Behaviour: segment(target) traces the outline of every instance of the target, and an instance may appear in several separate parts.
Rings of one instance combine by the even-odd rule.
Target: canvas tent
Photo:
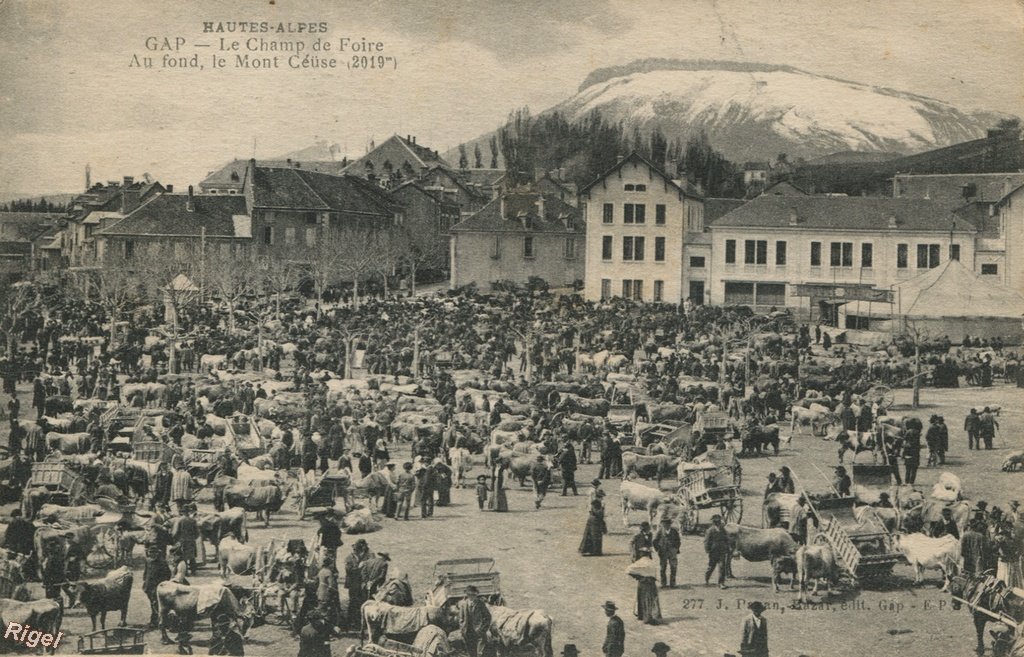
[[[873,330],[901,332],[908,324],[930,337],[948,336],[955,344],[965,335],[990,338],[999,337],[1013,344],[1019,344],[1024,336],[1024,295],[986,277],[979,276],[956,260],[950,260],[923,274],[893,285],[894,301],[891,307],[886,304],[876,304],[872,325]],[[898,324],[894,327],[885,319],[887,315]]]

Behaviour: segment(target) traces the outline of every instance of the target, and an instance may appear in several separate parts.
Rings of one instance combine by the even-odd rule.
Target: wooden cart
[[[29,500],[34,498],[41,504],[46,503],[67,506],[78,503],[82,498],[85,492],[85,483],[79,475],[68,468],[67,464],[57,461],[45,461],[32,464],[32,471],[23,496],[24,507],[23,511],[27,517],[33,517],[32,509],[28,508]]]
[[[350,476],[328,473],[318,479],[315,484],[301,491],[299,495],[297,513],[300,520],[304,519],[308,513],[321,512],[334,507],[336,502],[339,498],[345,501],[347,510],[351,483]]]
[[[815,497],[808,495],[807,499],[819,521],[819,527],[813,533],[812,542],[829,544],[835,553],[837,562],[856,584],[868,580],[880,580],[890,577],[893,565],[904,560],[903,555],[896,549],[891,535],[872,507],[863,507],[859,520],[854,513],[855,497]]]
[[[465,558],[463,559],[445,560],[436,562],[433,573],[435,583],[433,588],[426,596],[426,605],[441,607],[456,603],[465,597],[468,586],[476,586],[480,596],[487,604],[500,605],[504,602],[501,592],[499,573],[494,570],[495,562],[493,558]]]
[[[77,653],[82,654],[107,654],[112,655],[135,654],[142,654],[146,652],[145,635],[146,630],[141,628],[123,627],[105,629],[82,635],[78,640]]]
[[[734,484],[720,485],[719,478],[719,467],[710,461],[683,465],[679,491],[685,506],[680,518],[681,531],[692,533],[700,532],[710,524],[711,517],[716,514],[720,515],[725,523],[739,523],[743,513],[743,501],[739,491],[739,486]]]
[[[226,423],[225,440],[228,446],[239,455],[248,459],[267,452],[267,445],[256,424],[249,415],[237,414],[229,418]]]

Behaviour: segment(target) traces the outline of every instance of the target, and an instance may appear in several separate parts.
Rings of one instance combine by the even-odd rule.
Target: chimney
[[[412,142],[415,146],[416,142],[416,137],[414,134],[412,137]]]
[[[789,214],[789,226],[797,226],[799,223],[799,217],[795,207],[791,207]]]
[[[412,143],[412,138],[410,134],[407,134],[406,137],[406,141],[410,143]]]
[[[165,188],[167,193],[173,193],[173,184],[169,184],[165,186]]]
[[[133,184],[134,180],[135,179],[131,176],[124,176],[123,179],[123,186],[127,187]]]
[[[195,211],[194,194],[193,186],[189,184],[188,190],[186,206],[186,211],[191,213]]]
[[[502,220],[506,219],[505,195],[501,195],[499,198],[499,207],[500,217]]]
[[[898,228],[899,222],[896,215],[890,215],[888,219],[888,228]]]

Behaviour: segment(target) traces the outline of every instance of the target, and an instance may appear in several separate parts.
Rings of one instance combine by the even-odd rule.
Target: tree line
[[[5,212],[21,212],[62,213],[67,210],[67,205],[63,203],[55,203],[46,199],[45,196],[37,199],[30,199],[32,198],[14,200],[7,203],[0,204],[0,211]]]

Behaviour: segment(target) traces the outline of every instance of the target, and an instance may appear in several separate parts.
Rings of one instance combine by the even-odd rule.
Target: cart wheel
[[[723,520],[723,524],[733,523],[738,524],[742,518],[743,506],[743,500],[740,498],[734,498],[734,499],[726,501],[721,504],[720,510]]]
[[[118,531],[112,525],[98,530],[95,537],[97,550],[101,550],[112,558],[117,554],[119,543]]]

